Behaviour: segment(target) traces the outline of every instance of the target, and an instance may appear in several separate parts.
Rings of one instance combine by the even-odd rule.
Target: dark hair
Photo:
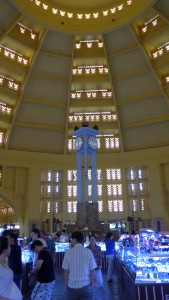
[[[3,236],[1,236],[0,239],[0,256],[2,254],[4,250],[8,249],[9,243],[9,241],[7,237]]]
[[[34,243],[31,244],[31,250],[34,250],[35,248],[35,246],[43,246],[43,244],[40,240],[36,240],[32,242]]]
[[[58,236],[60,239],[60,234],[58,233],[57,232],[55,236]]]
[[[90,236],[89,234],[89,241],[91,237],[94,237],[96,240],[96,235],[95,234],[91,234]]]
[[[113,234],[111,233],[113,232],[107,232],[106,236],[106,240],[107,239],[111,238]]]
[[[17,242],[17,236],[14,232],[10,232],[9,235],[10,238],[13,238],[15,243]]]
[[[81,233],[83,232],[77,231],[76,231],[72,233],[71,236],[72,239],[76,239],[78,243],[82,243],[84,238],[83,234]]]
[[[5,229],[2,233],[2,236],[9,236],[11,232],[11,231],[6,229],[6,231]]]
[[[41,234],[47,236],[47,234],[45,230],[41,230],[40,233]]]
[[[36,228],[32,230],[31,233],[34,233],[38,235],[39,238],[40,236],[40,230]]]

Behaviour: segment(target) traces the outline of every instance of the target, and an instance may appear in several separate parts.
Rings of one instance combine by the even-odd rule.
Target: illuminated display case
[[[21,259],[23,264],[30,263],[33,261],[33,252],[28,248],[21,248],[22,254]]]
[[[101,251],[104,252],[106,251],[106,246],[104,242],[96,242],[96,246],[97,245],[101,247]],[[85,242],[84,245],[84,247],[86,247],[90,244]]]
[[[164,248],[164,249],[160,247],[159,251],[153,251],[149,253],[145,252],[142,252],[135,248],[129,249],[123,249],[119,250],[117,255],[118,257],[122,262],[124,267],[133,279],[135,283],[169,283],[169,249]]]
[[[64,253],[65,252],[70,248],[71,244],[67,242],[63,243],[59,242],[60,243],[55,243],[55,252],[60,252]]]

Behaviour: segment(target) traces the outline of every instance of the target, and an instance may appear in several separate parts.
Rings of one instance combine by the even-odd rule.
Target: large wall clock
[[[90,148],[95,150],[96,149],[98,148],[98,144],[97,140],[95,136],[90,136],[88,139],[88,144]]]
[[[75,150],[78,150],[82,148],[83,144],[83,138],[79,136],[79,138],[78,136],[75,140],[75,143],[74,144]]]

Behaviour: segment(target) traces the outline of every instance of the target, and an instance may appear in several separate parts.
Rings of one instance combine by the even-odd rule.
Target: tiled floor
[[[94,299],[99,300],[124,300],[121,289],[118,283],[116,272],[116,270],[114,270],[113,281],[112,283],[107,283],[107,270],[103,270],[104,288],[104,290],[102,289],[98,291],[97,292],[97,297]],[[56,270],[56,281],[55,285],[53,289],[51,300],[66,300],[65,293],[65,286],[63,276],[63,271],[61,270]],[[26,300],[30,300],[30,293],[26,295],[24,295],[23,299]]]
[[[103,295],[100,290],[99,296],[100,294],[100,299],[97,295],[97,300],[124,300],[121,289],[118,283],[117,279],[116,272],[114,273],[113,278],[113,283],[109,283],[108,285],[106,278],[107,272],[106,270],[103,270],[104,287],[105,291],[105,298]],[[57,270],[56,273],[56,283],[54,287],[51,300],[65,300],[65,287],[63,277],[63,271],[61,270]]]

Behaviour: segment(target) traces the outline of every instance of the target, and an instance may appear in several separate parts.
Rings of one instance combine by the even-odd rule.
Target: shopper
[[[43,230],[41,230],[40,233],[41,238],[45,240],[47,244],[47,246],[50,252],[53,259],[54,262],[55,252],[55,243],[51,236],[48,236],[46,232]]]
[[[114,237],[112,233],[110,232],[109,231],[106,235],[105,243],[106,247],[106,257],[108,265],[107,282],[110,283],[113,281],[113,280],[112,276],[113,278],[114,261],[114,252],[115,246]]]
[[[31,248],[38,256],[38,260],[36,264],[30,273],[29,276],[30,277],[35,274],[37,274],[37,282],[32,292],[31,296],[31,300],[36,300],[40,299],[43,300],[47,300],[51,299],[52,290],[55,283],[55,276],[54,271],[53,260],[50,253],[48,249],[44,247],[44,246],[40,240],[36,240],[31,244]]]
[[[92,251],[88,249],[83,247],[82,243],[84,238],[83,234],[79,231],[72,232],[71,241],[72,246],[65,254],[62,266],[64,270],[64,278],[67,288],[66,292],[67,300],[81,300],[83,299],[88,300],[92,300],[93,296],[94,278],[94,274],[96,266],[97,267]]]
[[[6,259],[10,254],[11,249],[10,247],[9,238],[8,238],[5,236],[1,236],[0,239],[0,297],[1,299],[16,300],[20,300],[22,299],[22,295],[19,289],[13,280],[13,272],[8,266],[5,261]]]
[[[102,270],[102,256],[101,247],[97,245],[96,244],[96,236],[93,234],[89,236],[89,242],[90,242],[89,246],[87,246],[92,252],[95,259],[95,260],[97,267],[96,266],[95,270],[94,291],[94,295],[93,300],[103,300],[106,298],[105,293],[105,291],[103,285],[103,278],[101,268]]]
[[[18,245],[17,236],[15,233],[11,232],[9,233],[10,243],[11,251],[9,256],[8,259],[8,265],[12,270],[14,274],[14,279],[13,279],[16,284],[17,285],[20,290],[21,288],[22,274],[23,272],[22,267],[22,263],[21,256],[22,258],[21,247]]]

